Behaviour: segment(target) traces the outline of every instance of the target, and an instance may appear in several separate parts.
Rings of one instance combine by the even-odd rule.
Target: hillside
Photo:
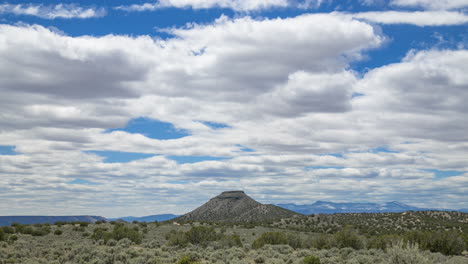
[[[0,216],[0,226],[8,226],[13,223],[28,224],[35,224],[48,223],[52,224],[59,221],[66,222],[88,222],[93,223],[97,221],[106,220],[106,218],[99,216],[95,216],[84,215],[80,216]]]
[[[226,191],[211,199],[206,203],[191,212],[179,217],[173,220],[178,221],[196,222],[194,221],[205,222],[259,222],[290,217],[301,214],[276,206],[267,204],[262,204],[256,201],[247,195],[242,191]]]
[[[328,214],[319,214],[282,219],[272,224],[272,226],[281,228],[312,232],[319,232],[332,233],[345,227],[350,226],[360,231],[361,233],[373,235],[378,234],[399,233],[418,230],[427,231],[452,230],[464,233],[468,233],[468,213],[452,211],[411,211],[400,213],[350,213]]]

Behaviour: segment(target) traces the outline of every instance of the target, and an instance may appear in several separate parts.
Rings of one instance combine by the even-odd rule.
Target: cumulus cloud
[[[442,179],[426,169],[467,171],[466,154],[468,147],[466,116],[468,56],[466,50],[412,51],[401,62],[374,69],[362,76],[349,69],[351,63],[364,57],[367,50],[379,47],[386,40],[369,22],[356,20],[342,13],[309,15],[281,19],[221,18],[211,24],[166,29],[173,37],[162,40],[144,36],[69,37],[39,26],[0,26],[0,145],[14,145],[19,155],[0,155],[0,173],[2,177],[0,213],[12,213],[10,204],[17,204],[15,213],[102,214],[106,216],[139,215],[167,212],[184,213],[224,189],[244,189],[255,198],[266,202],[311,201],[322,199],[340,201],[357,199],[375,201],[401,200],[423,206],[466,207],[466,174]],[[166,121],[191,132],[189,136],[168,140],[151,139],[142,134],[107,130],[124,127],[129,120],[141,116]],[[153,157],[125,163],[106,163],[94,150],[152,153]],[[224,160],[180,164],[171,159],[171,155],[188,156],[192,155],[226,157]],[[229,124],[225,129],[213,129],[202,124],[200,120]],[[85,179],[99,184],[90,185],[74,179]],[[428,205],[428,196],[440,203]],[[71,207],[67,199],[80,201]],[[54,207],[46,208],[43,201],[49,201]],[[379,151],[381,145],[392,151]],[[242,151],[245,146],[255,152]]]
[[[352,17],[369,21],[377,23],[386,24],[412,24],[420,26],[435,26],[458,25],[464,24],[468,22],[468,16],[463,13],[459,12],[441,11],[409,12],[393,11],[384,11],[380,12],[367,12],[351,14],[349,15]]]
[[[290,75],[286,84],[280,85],[268,93],[266,93],[259,97],[256,103],[259,107],[260,112],[267,112],[281,116],[300,115],[315,112],[342,112],[349,111],[351,107],[352,88],[356,80],[355,76],[350,72],[343,72],[334,74],[322,73],[310,73],[299,71]]]
[[[444,51],[430,50],[431,51],[410,52],[401,63],[385,66],[368,73],[360,83],[359,90],[371,96],[361,99],[374,108],[385,109],[394,112],[405,113],[417,115],[422,114],[432,115],[435,119],[442,114],[440,121],[445,122],[441,119],[450,118],[451,114],[452,122],[462,114],[468,111],[465,101],[468,100],[468,79],[464,73],[468,69],[466,65],[468,58],[468,51],[464,50],[453,51],[449,50]],[[447,128],[457,128],[456,124]]]
[[[453,9],[464,8],[468,6],[468,1],[466,0],[440,0],[436,1],[430,0],[392,0],[391,4],[398,6],[411,7],[420,7],[428,9]]]
[[[57,19],[55,18],[71,19],[75,18],[84,19],[96,17],[103,17],[106,13],[105,9],[101,8],[87,7],[81,7],[77,5],[73,4],[42,5],[38,4],[0,4],[0,14],[2,13],[20,15],[36,16],[45,19]]]

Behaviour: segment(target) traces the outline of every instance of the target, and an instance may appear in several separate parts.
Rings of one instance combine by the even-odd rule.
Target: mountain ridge
[[[425,208],[421,208],[409,205],[401,202],[395,201],[380,203],[339,203],[327,201],[320,201],[310,204],[301,204],[299,205],[291,203],[281,204],[276,204],[277,206],[306,215],[322,213],[326,214],[343,213],[376,213],[395,212],[418,211],[428,211],[432,210],[451,211],[460,211],[464,209],[456,210],[445,209]]]
[[[39,224],[48,223],[52,224],[59,221],[68,222],[86,222],[93,223],[97,221],[107,221],[106,217],[98,216],[86,215],[64,216],[51,216],[29,215],[23,215],[21,216],[0,216],[0,226],[8,226],[13,223],[28,224]]]
[[[107,220],[113,221],[122,220],[128,222],[138,221],[139,222],[152,222],[159,221],[157,222],[167,221],[175,218],[180,216],[181,215],[167,214],[159,214],[155,215],[151,215],[138,217],[130,216],[115,218],[110,218]]]

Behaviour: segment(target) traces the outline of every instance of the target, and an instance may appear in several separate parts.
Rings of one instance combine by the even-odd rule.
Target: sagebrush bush
[[[320,264],[321,262],[320,263],[320,258],[319,258],[315,256],[311,255],[312,256],[308,256],[303,259],[303,263],[308,264]]]
[[[177,264],[194,264],[198,263],[196,259],[189,255],[184,255],[186,256],[183,256],[178,260]]]
[[[431,263],[421,252],[418,245],[416,244],[404,243],[403,241],[399,241],[387,249],[388,257],[389,264],[427,264]]]
[[[285,233],[283,232],[268,232],[264,233],[252,243],[252,248],[257,249],[258,249],[262,247],[267,244],[273,245],[277,245],[284,244],[284,245],[288,244],[288,239]]]

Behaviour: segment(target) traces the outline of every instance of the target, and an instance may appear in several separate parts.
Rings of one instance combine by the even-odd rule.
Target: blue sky
[[[165,213],[185,213],[222,191],[241,188],[254,198],[267,203],[312,203],[320,199],[341,202],[377,202],[398,201],[421,207],[468,208],[468,136],[468,109],[465,103],[468,98],[468,1],[390,0],[260,0],[238,1],[231,0],[65,1],[44,1],[5,1],[0,4],[0,188],[0,215],[29,214],[98,214],[111,217]]]

